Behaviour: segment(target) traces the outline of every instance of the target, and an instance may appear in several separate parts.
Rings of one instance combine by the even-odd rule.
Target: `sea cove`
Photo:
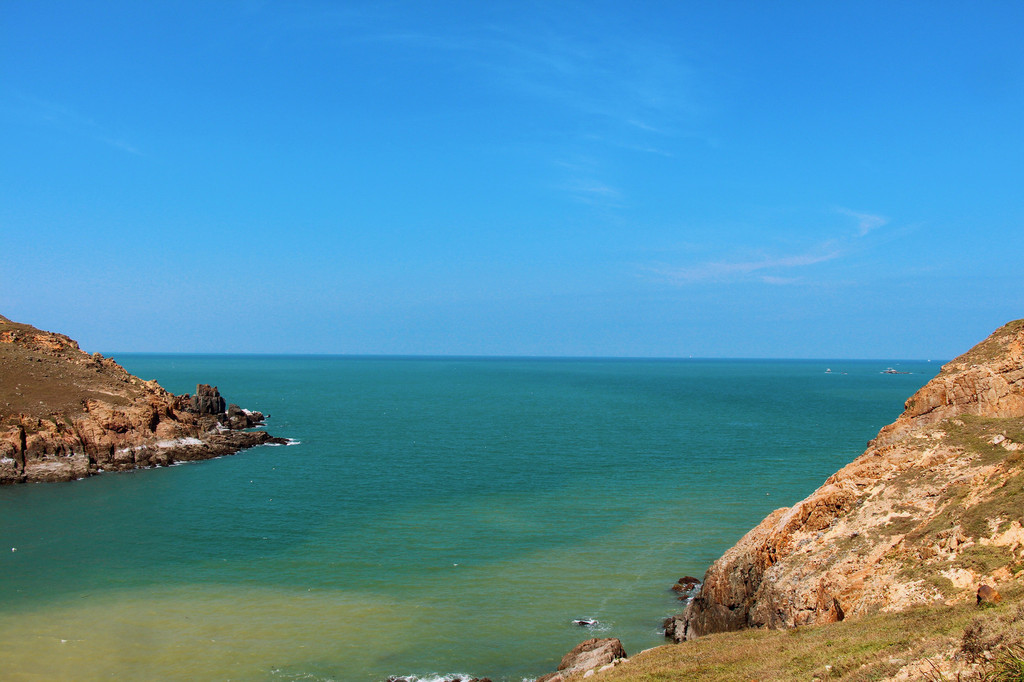
[[[863,450],[865,442],[902,410],[903,401],[940,370],[938,362],[395,358],[272,356],[116,355],[127,370],[179,394],[208,381],[243,406],[270,414],[269,428],[298,445],[256,448],[234,456],[168,468],[97,476],[77,482],[1,487],[0,656],[8,678],[140,679],[382,680],[389,675],[469,674],[516,681],[550,671],[564,652],[592,632],[570,624],[573,617],[597,618],[599,633],[621,638],[629,653],[662,643],[659,621],[681,607],[668,587],[683,574],[702,575],[706,566],[770,511],[800,499]],[[911,375],[881,374],[890,365]]]

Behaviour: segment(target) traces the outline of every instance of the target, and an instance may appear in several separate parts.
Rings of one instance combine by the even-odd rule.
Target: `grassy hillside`
[[[636,682],[702,680],[724,682],[732,681],[841,680],[864,682],[887,679],[987,681],[1024,680],[1024,590],[1018,587],[997,605],[979,608],[973,604],[916,608],[902,613],[877,613],[855,620],[783,630],[751,630],[710,635],[691,641],[655,648],[631,657],[629,662],[588,678],[596,681]]]

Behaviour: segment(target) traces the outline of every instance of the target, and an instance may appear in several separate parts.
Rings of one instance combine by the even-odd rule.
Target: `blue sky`
[[[758,357],[950,358],[1024,310],[1024,3],[864,2],[510,2],[6,2],[0,14],[0,315],[73,335],[89,351]]]

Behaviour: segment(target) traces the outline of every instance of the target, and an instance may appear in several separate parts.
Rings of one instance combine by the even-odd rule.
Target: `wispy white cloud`
[[[840,207],[836,210],[842,214],[851,217],[857,221],[858,236],[864,236],[873,231],[889,223],[889,219],[881,215],[855,211],[850,209]]]
[[[585,154],[602,158],[588,173],[557,170],[547,183],[552,190],[590,203],[627,204],[628,186],[612,187],[609,170],[623,150],[667,158],[676,157],[678,140],[693,141],[701,137],[692,133],[695,120],[694,91],[695,71],[676,45],[617,30],[609,32],[609,17],[582,4],[558,4],[535,8],[526,14],[494,19],[502,13],[478,13],[478,21],[439,22],[421,21],[391,5],[380,3],[367,7],[324,10],[323,6],[275,7],[272,11],[294,16],[285,23],[306,34],[351,43],[371,43],[411,55],[425,54],[458,64],[459,76],[479,81],[466,91],[497,93],[529,109],[531,118],[537,121],[536,154],[547,156],[540,161],[559,166],[559,160]]]
[[[614,143],[616,147],[632,151],[660,156],[667,158],[673,158],[677,155],[671,151],[656,146],[640,144],[622,143]]]
[[[645,274],[676,285],[704,282],[760,281],[767,284],[779,285],[800,283],[801,279],[790,274],[795,270],[840,259],[865,248],[862,238],[888,224],[890,220],[886,216],[839,207],[834,211],[857,221],[855,232],[824,241],[802,252],[788,255],[765,255],[754,257],[743,255],[689,265],[675,266],[659,264],[642,268]]]
[[[410,50],[452,54],[462,69],[477,71],[482,88],[498,91],[529,104],[539,121],[549,121],[548,127],[538,126],[550,162],[581,152],[598,155],[622,149],[665,157],[675,156],[672,140],[680,137],[677,131],[691,124],[693,70],[678,54],[676,47],[635,36],[614,39],[582,5],[579,13],[559,6],[532,12],[530,22],[478,23],[426,30],[399,15],[388,16],[383,8],[368,21],[348,11],[335,19],[326,18],[317,25],[340,26],[347,40],[370,41]],[[551,188],[577,196],[610,196],[611,192],[580,190],[580,186],[609,187],[599,171],[586,176],[572,175],[552,180]],[[615,198],[622,199],[626,191],[616,189]]]
[[[764,271],[776,272],[805,267],[839,258],[843,254],[838,250],[826,250],[815,252],[782,256],[766,256],[755,259],[723,260],[707,262],[691,266],[673,267],[668,266],[648,267],[647,270],[662,279],[677,284],[683,284],[701,282],[719,282],[730,281]],[[758,278],[769,283],[789,283],[793,281],[776,274],[765,274]]]
[[[130,143],[122,139],[112,138],[100,135],[98,135],[93,138],[130,154],[142,156],[142,152],[136,147]]]
[[[559,188],[571,194],[578,201],[589,204],[607,207],[614,207],[620,204],[622,193],[619,189],[595,179],[581,178],[573,178]]]
[[[579,192],[609,197],[618,197],[622,194],[618,189],[604,184],[593,182],[594,183],[581,182],[569,188],[570,191]]]
[[[798,277],[784,277],[765,275],[760,277],[761,281],[767,284],[778,285],[787,285],[796,284],[802,281],[802,279]]]
[[[657,127],[646,122],[634,119],[626,120],[627,124],[645,132],[649,132],[661,135],[672,135],[672,133]]]
[[[620,206],[623,194],[621,189],[601,179],[601,163],[599,159],[588,157],[580,157],[573,160],[559,160],[552,162],[563,176],[560,180],[553,184],[552,188],[557,191],[567,193],[575,200],[583,203],[610,208]]]
[[[73,134],[91,139],[132,155],[144,155],[137,147],[122,137],[112,134],[109,129],[88,116],[83,116],[71,108],[19,93],[17,97],[26,116],[40,124]]]

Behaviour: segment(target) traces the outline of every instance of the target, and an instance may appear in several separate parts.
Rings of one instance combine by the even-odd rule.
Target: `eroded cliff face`
[[[819,489],[794,506],[774,511],[709,568],[700,591],[671,628],[677,641],[709,633],[752,627],[782,627],[831,622],[877,610],[901,610],[912,605],[972,599],[980,582],[997,586],[1024,576],[1024,319],[1002,326],[985,341],[943,367],[940,374],[906,401],[906,411],[892,424],[883,428],[864,454],[829,478]]]
[[[229,454],[256,444],[281,441],[262,431],[239,431],[262,422],[262,414],[234,409],[223,414],[195,408],[197,396],[203,405],[224,404],[215,388],[199,387],[196,396],[174,396],[154,382],[137,378],[111,359],[81,351],[77,343],[65,335],[47,332],[0,317],[0,483],[71,480],[101,472],[156,466]]]

